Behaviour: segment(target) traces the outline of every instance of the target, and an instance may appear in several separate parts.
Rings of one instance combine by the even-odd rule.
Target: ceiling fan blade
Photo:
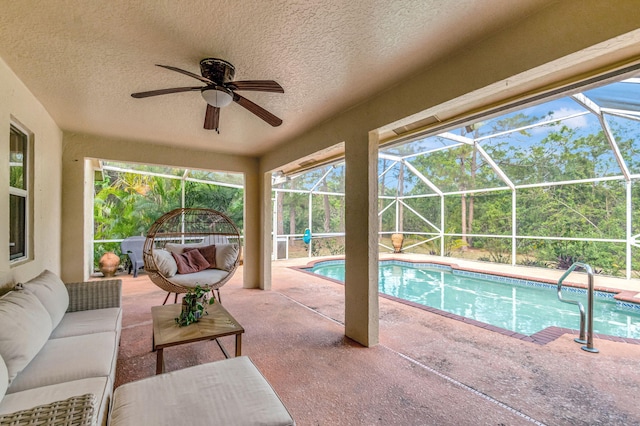
[[[177,72],[190,76],[208,84],[213,84],[215,83],[211,80],[205,77],[196,74],[176,67],[158,64],[155,65],[157,66]]]
[[[276,127],[282,124],[282,120],[258,105],[247,99],[241,96],[234,92],[234,96],[233,100],[240,105],[256,115],[265,121],[272,126]]]
[[[143,98],[160,95],[198,90],[198,91],[202,89],[202,85],[198,87],[189,87],[169,88],[143,92],[133,93],[130,95],[134,98]]]
[[[246,81],[233,81],[226,84],[226,85],[233,90],[261,91],[265,92],[269,92],[284,93],[284,89],[276,82],[272,80],[250,80]]]
[[[219,118],[220,108],[212,106],[207,103],[206,115],[205,113],[204,129],[211,130],[216,130],[219,134]]]

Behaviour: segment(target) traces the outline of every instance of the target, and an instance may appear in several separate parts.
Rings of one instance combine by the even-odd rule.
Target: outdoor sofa
[[[78,424],[106,424],[114,383],[122,317],[120,280],[110,280],[65,284],[52,272],[46,270],[37,277],[20,285],[0,298],[0,410],[0,424],[44,424],[38,419],[71,417],[78,420]]]
[[[240,357],[191,367],[125,384],[113,392],[122,317],[120,280],[104,280],[65,284],[52,272],[46,270],[38,276],[0,297],[0,425],[111,425],[115,426],[149,424],[232,425],[295,425],[294,421],[272,388],[248,357]]]

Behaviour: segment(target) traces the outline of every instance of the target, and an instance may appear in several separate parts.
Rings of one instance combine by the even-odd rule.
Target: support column
[[[88,226],[89,221],[93,226],[93,208],[88,208],[86,199],[87,189],[87,181],[84,176],[87,171],[85,159],[82,155],[75,151],[73,146],[65,145],[63,150],[62,161],[62,184],[63,188],[61,201],[64,208],[61,223],[61,234],[63,238],[61,249],[61,264],[60,275],[63,281],[68,282],[88,281],[90,266],[92,262],[92,242]]]
[[[260,288],[264,290],[271,290],[272,276],[272,256],[273,250],[277,250],[277,246],[273,246],[275,240],[272,233],[273,229],[273,217],[272,198],[271,173],[260,173],[260,204],[259,209],[260,213],[260,230],[259,234],[260,248],[259,266],[260,272]]]
[[[378,261],[377,172],[378,140],[375,134],[354,136],[345,142],[345,162],[346,166],[345,193],[346,234],[345,242],[345,335],[367,347],[378,345],[379,335],[378,280]]]
[[[260,288],[262,280],[261,270],[260,266],[261,262],[260,238],[261,234],[261,206],[262,202],[261,197],[261,182],[259,172],[246,172],[244,178],[245,182],[244,197],[244,242],[243,265],[243,288]]]

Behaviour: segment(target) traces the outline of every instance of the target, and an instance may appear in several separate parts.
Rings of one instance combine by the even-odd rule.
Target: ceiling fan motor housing
[[[235,73],[235,67],[230,63],[221,59],[215,58],[206,58],[200,61],[201,75],[219,84],[227,83],[234,80]]]

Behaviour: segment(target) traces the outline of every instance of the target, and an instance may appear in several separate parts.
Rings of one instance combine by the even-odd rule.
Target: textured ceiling
[[[300,0],[296,1],[128,0],[91,1],[81,0],[3,0],[0,15],[0,56],[42,103],[63,130],[68,131],[144,140],[156,143],[242,154],[259,155],[281,142],[384,89],[452,51],[473,43],[547,5],[550,0]],[[178,86],[198,86],[200,82],[187,76],[154,66],[160,64],[175,66],[199,74],[199,60],[206,57],[219,57],[236,66],[236,80],[274,79],[284,87],[285,94],[246,92],[241,94],[284,120],[280,127],[273,128],[235,103],[221,110],[220,134],[203,129],[205,102],[197,91],[140,99],[132,99],[129,93]]]

